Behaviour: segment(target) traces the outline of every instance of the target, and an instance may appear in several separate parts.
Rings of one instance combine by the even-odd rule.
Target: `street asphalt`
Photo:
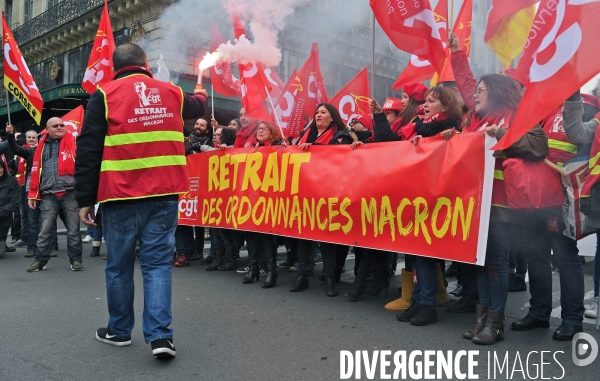
[[[262,290],[259,283],[242,285],[243,275],[235,272],[208,272],[196,262],[185,268],[173,268],[173,322],[176,359],[166,362],[153,359],[149,345],[144,343],[141,326],[143,303],[142,276],[138,266],[135,274],[136,288],[136,324],[132,336],[133,344],[128,347],[116,347],[98,342],[94,336],[95,330],[108,324],[103,257],[90,258],[91,243],[83,243],[83,272],[71,272],[66,249],[66,237],[60,234],[58,257],[52,258],[45,271],[27,274],[26,269],[33,259],[24,258],[24,247],[0,260],[0,341],[5,347],[0,356],[0,381],[23,380],[333,380],[340,379],[340,351],[406,351],[427,350],[477,350],[475,373],[481,379],[515,379],[552,378],[568,380],[599,380],[600,356],[590,365],[581,367],[574,364],[571,356],[572,343],[552,340],[552,333],[560,323],[558,273],[553,274],[554,308],[550,329],[539,328],[526,333],[509,330],[510,323],[527,315],[529,292],[509,293],[505,339],[489,347],[478,346],[461,337],[462,332],[471,328],[475,320],[475,314],[450,314],[442,307],[438,308],[439,322],[426,327],[418,327],[396,321],[394,312],[382,308],[386,303],[398,297],[399,274],[394,277],[388,294],[352,303],[342,295],[349,290],[354,277],[352,254],[346,264],[338,297],[330,298],[324,295],[324,287],[316,275],[310,278],[310,289],[291,294],[288,290],[296,274],[280,269],[276,288]],[[593,260],[589,256],[585,266],[586,304],[591,303]],[[579,242],[582,254],[592,255],[595,248],[595,237]],[[600,343],[600,334],[591,319],[585,319],[584,330]],[[494,355],[509,365],[502,373],[488,362],[488,351],[493,364]],[[454,288],[455,278],[449,278],[449,291]],[[379,365],[373,379],[381,379]],[[278,262],[286,257],[281,247]],[[363,366],[360,379],[368,379]],[[315,273],[320,273],[321,265],[317,265]],[[393,359],[388,374],[394,370]]]

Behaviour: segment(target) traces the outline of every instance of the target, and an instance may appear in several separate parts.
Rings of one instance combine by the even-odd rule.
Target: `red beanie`
[[[356,120],[365,126],[368,130],[373,131],[374,127],[373,120],[371,119],[371,115],[367,113],[361,113],[363,114],[359,114],[352,119]]]
[[[424,85],[420,83],[410,83],[405,85],[403,89],[404,93],[408,95],[413,98],[419,102],[423,102],[425,99],[425,95],[428,90],[428,88]]]
[[[587,104],[592,106],[596,108],[596,109],[600,109],[600,100],[596,97],[592,95],[588,94],[580,94],[583,100],[583,104]]]

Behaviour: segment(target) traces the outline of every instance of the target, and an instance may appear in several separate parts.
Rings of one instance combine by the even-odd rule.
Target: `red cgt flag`
[[[370,5],[378,22],[386,34],[397,48],[429,61],[437,72],[442,72],[446,55],[443,43],[429,0],[411,1],[394,1],[370,0]]]
[[[211,67],[211,83],[215,91],[220,94],[231,97],[240,95],[240,85],[239,80],[233,76],[232,66],[230,62],[221,62]],[[226,42],[226,41],[214,21],[211,21],[211,51],[215,51],[221,44]]]
[[[40,124],[44,102],[37,86],[27,66],[23,56],[5,20],[4,12],[2,12],[3,39],[4,53],[4,85],[15,98],[19,101],[32,117],[39,126]]]
[[[108,6],[106,0],[104,0],[104,7],[96,36],[81,87],[91,94],[96,90],[97,85],[110,81],[112,77],[112,71],[113,67],[112,58],[115,46],[108,10]]]
[[[313,117],[317,107],[321,103],[328,102],[329,100],[325,85],[320,68],[319,56],[317,43],[313,43],[312,46],[310,55],[297,74],[300,79],[300,85],[302,89],[301,93],[304,100],[303,111],[303,120],[311,120]]]
[[[398,90],[404,87],[405,84],[413,82],[421,82],[432,78],[436,71],[428,60],[419,58],[419,57],[413,54],[406,68],[399,77],[392,87],[393,90]],[[447,41],[448,37],[447,27],[448,29],[448,5],[447,1],[439,1],[434,11],[434,15],[439,34],[440,34],[442,41]]]
[[[274,104],[277,103],[283,92],[285,85],[274,68],[270,67],[265,67],[264,72],[265,76],[270,83],[272,87],[269,95],[270,95]]]
[[[342,119],[346,124],[359,114],[369,112],[370,93],[368,71],[366,67],[365,67],[342,88],[338,92],[329,102],[338,109]]]
[[[511,127],[506,134],[492,149],[499,150],[509,147],[583,85],[600,72],[600,61],[594,48],[597,43],[597,37],[600,33],[600,2],[596,0],[541,0],[534,22],[535,34],[531,32],[517,70],[518,78],[525,79],[526,90]]]
[[[74,136],[78,136],[81,130],[81,126],[83,121],[84,115],[84,110],[83,106],[78,106],[78,107],[69,112],[61,117],[62,120],[65,125],[66,131]],[[45,129],[40,132],[41,135],[47,133],[47,129]]]
[[[285,86],[282,95],[275,106],[274,114],[274,118],[281,127],[286,137],[297,137],[304,126],[302,115],[304,100],[302,93],[303,89],[300,85],[300,80],[295,69],[294,69]]]

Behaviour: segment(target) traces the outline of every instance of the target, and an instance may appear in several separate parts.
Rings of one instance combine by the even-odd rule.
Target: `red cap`
[[[387,111],[391,110],[398,111],[402,111],[403,107],[403,106],[400,99],[396,98],[387,98],[382,108],[383,111]]]
[[[367,113],[357,114],[352,120],[356,120],[364,125],[368,130],[373,131],[374,127],[373,120],[371,119],[371,115]]]
[[[422,103],[425,99],[425,95],[428,90],[428,88],[424,85],[420,83],[410,83],[405,85],[403,89],[404,93],[408,95],[416,100]]]
[[[580,94],[583,100],[583,104],[587,104],[592,106],[596,108],[596,109],[600,109],[600,100],[594,96],[589,94]]]

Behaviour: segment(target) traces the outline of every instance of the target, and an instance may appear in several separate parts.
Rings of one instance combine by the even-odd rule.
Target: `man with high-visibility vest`
[[[145,52],[136,44],[122,44],[113,53],[114,80],[100,86],[90,97],[77,147],[78,158],[75,171],[76,197],[80,208],[80,218],[86,225],[94,226],[94,204],[99,203],[102,210],[102,225],[107,247],[107,262],[105,270],[109,316],[108,325],[97,330],[96,340],[118,346],[131,345],[131,333],[135,322],[133,309],[134,293],[133,277],[136,253],[136,241],[140,243],[140,264],[144,281],[144,309],[142,317],[142,327],[146,343],[150,343],[155,358],[166,359],[176,356],[173,341],[171,303],[172,281],[170,260],[173,255],[175,240],[174,235],[178,217],[178,194],[188,191],[183,129],[183,120],[201,118],[207,106],[207,92],[201,89],[192,96],[187,95],[177,86],[154,79],[150,71]]]

